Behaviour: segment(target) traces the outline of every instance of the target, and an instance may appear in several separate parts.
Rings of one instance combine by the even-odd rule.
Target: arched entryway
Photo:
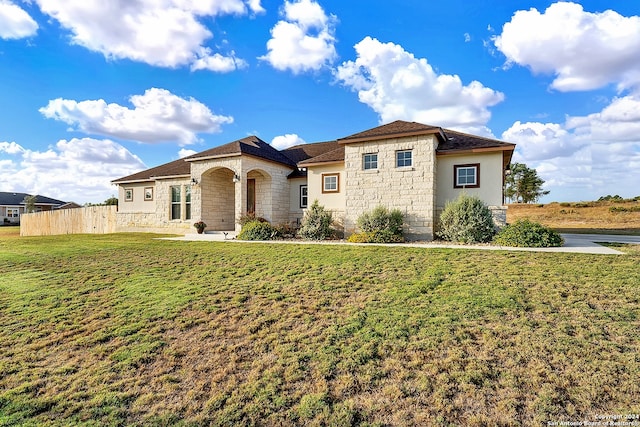
[[[244,206],[247,213],[253,213],[257,216],[265,218],[270,221],[272,220],[272,214],[273,210],[272,201],[272,181],[271,177],[266,171],[259,169],[251,169],[246,176],[245,190],[246,198]]]
[[[235,230],[236,215],[236,199],[235,188],[236,184],[234,178],[236,174],[233,170],[222,167],[210,169],[202,174],[200,185],[201,197],[201,218],[207,225],[207,230],[227,231],[231,231]]]

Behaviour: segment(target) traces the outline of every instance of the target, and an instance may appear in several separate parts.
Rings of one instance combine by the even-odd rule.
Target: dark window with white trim
[[[301,208],[307,208],[308,204],[308,200],[307,185],[300,185],[299,202],[300,209]]]
[[[454,165],[454,188],[476,188],[480,187],[480,164],[468,164],[464,165]]]
[[[323,184],[323,193],[328,193],[339,192],[339,174],[322,174]]]
[[[363,169],[366,170],[377,169],[378,167],[378,157],[377,153],[371,153],[369,154],[364,154],[363,157]]]
[[[191,219],[191,187],[192,186],[189,185],[185,186],[185,200],[186,208],[185,212],[187,220]]]
[[[176,220],[181,218],[181,186],[170,186],[171,194],[171,220]]]
[[[403,150],[401,151],[397,151],[396,154],[396,167],[400,168],[401,167],[411,167],[412,165],[412,150]]]

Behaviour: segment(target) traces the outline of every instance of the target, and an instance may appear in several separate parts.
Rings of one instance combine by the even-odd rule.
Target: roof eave
[[[366,137],[350,138],[346,138],[338,139],[337,142],[341,144],[348,144],[360,142],[364,142],[390,139],[414,136],[428,135],[432,135],[437,134],[443,141],[447,139],[442,129],[440,128],[436,128],[424,130],[414,131],[398,133],[393,133]]]
[[[331,161],[321,162],[305,163],[302,163],[302,162],[298,164],[298,167],[309,167],[326,165],[337,164],[343,164],[345,160],[335,160]]]
[[[115,180],[111,181],[111,183],[116,185],[121,184],[131,184],[135,183],[152,182],[155,180],[151,178],[146,178],[148,179],[127,180]]]
[[[441,156],[454,155],[477,153],[493,152],[514,151],[515,149],[515,144],[508,146],[489,147],[473,148],[457,149],[445,150],[436,150],[436,154]]]

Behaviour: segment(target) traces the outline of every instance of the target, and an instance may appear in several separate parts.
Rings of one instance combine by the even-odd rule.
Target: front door
[[[247,179],[247,213],[255,213],[255,199],[256,201],[255,194],[255,179]]]

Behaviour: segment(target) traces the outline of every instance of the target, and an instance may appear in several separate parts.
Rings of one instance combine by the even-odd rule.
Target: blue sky
[[[333,140],[398,119],[425,123],[518,143],[515,159],[537,169],[550,193],[543,202],[591,200],[607,194],[640,196],[640,2],[623,0],[568,2],[463,0],[434,1],[242,0],[24,0],[0,0],[0,190],[36,193],[79,203],[100,202],[116,192],[111,180],[253,134],[279,148],[299,143]]]

